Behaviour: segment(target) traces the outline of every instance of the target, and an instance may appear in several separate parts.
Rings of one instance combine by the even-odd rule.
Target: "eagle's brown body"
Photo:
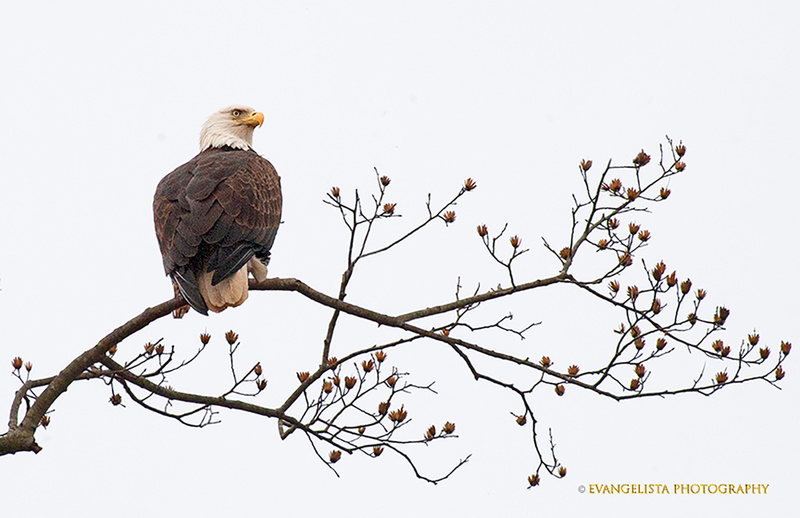
[[[154,216],[156,231],[165,269],[191,307],[205,315],[209,309],[218,312],[230,306],[238,306],[247,298],[248,262],[258,278],[266,276],[266,263],[280,223],[282,200],[279,177],[272,165],[251,149],[240,149],[225,146],[206,149],[162,179],[157,188],[154,201]]]

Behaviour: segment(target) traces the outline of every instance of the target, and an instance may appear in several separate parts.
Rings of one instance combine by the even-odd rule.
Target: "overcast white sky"
[[[798,286],[796,213],[798,118],[798,8],[791,2],[338,2],[190,2],[112,3],[16,2],[5,7],[0,26],[0,155],[3,159],[0,217],[0,367],[17,355],[33,362],[36,377],[52,375],[116,326],[171,295],[152,230],[151,199],[159,179],[195,154],[200,124],[214,109],[243,102],[265,112],[266,124],[255,132],[255,149],[272,161],[283,178],[284,220],[273,251],[270,275],[298,278],[333,295],[344,263],[344,233],[337,215],[320,201],[333,184],[347,193],[373,185],[373,166],[392,178],[391,193],[405,217],[386,227],[398,231],[423,214],[426,193],[444,200],[469,176],[480,185],[458,208],[458,221],[449,229],[439,228],[414,247],[364,268],[349,294],[352,301],[397,313],[448,300],[459,274],[468,289],[497,282],[501,275],[481,253],[474,225],[506,223],[533,248],[523,269],[529,279],[551,275],[556,265],[537,247],[542,235],[554,244],[564,241],[580,158],[627,162],[642,148],[655,155],[666,134],[687,144],[687,173],[671,182],[672,198],[641,221],[655,236],[644,255],[651,263],[660,259],[709,291],[711,302],[732,308],[725,340],[734,345],[755,327],[774,352],[782,339],[799,343],[795,298]],[[798,366],[790,355],[782,392],[764,384],[733,387],[709,399],[699,396],[616,404],[572,389],[565,398],[539,398],[536,410],[544,428],[552,427],[568,477],[528,492],[524,478],[536,468],[527,435],[509,421],[513,399],[469,379],[462,366],[433,346],[393,357],[421,383],[436,379],[440,395],[413,399],[412,414],[456,421],[461,439],[419,451],[421,465],[436,475],[470,452],[473,459],[449,480],[435,487],[417,480],[399,459],[347,457],[338,465],[342,478],[333,476],[299,436],[281,443],[274,422],[223,412],[223,424],[198,432],[135,408],[111,408],[107,388],[97,383],[74,386],[56,402],[51,428],[36,435],[44,451],[0,459],[0,492],[6,512],[79,517],[113,510],[117,516],[273,513],[417,515],[578,514],[620,515],[646,510],[648,516],[671,516],[694,509],[743,516],[783,511],[798,504]],[[193,351],[199,332],[210,331],[217,346],[187,383],[213,388],[226,374],[222,334],[233,327],[243,339],[242,365],[262,361],[276,401],[294,380],[294,372],[315,366],[328,315],[294,294],[256,293],[244,307],[207,318],[193,314],[180,321],[164,320],[122,344],[124,354],[158,338]],[[526,299],[514,314],[545,322],[521,346],[567,363],[580,362],[582,347],[609,345],[620,317],[594,312],[567,290]],[[656,496],[600,497],[577,493],[578,484],[631,483],[769,483],[768,496]],[[0,375],[0,411],[9,404],[17,383]],[[684,375],[696,376],[697,362]]]

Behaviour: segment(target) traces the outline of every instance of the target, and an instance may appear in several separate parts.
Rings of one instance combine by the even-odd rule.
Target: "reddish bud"
[[[340,194],[340,189],[337,187],[332,187],[330,192],[332,197],[337,198],[339,198]]]
[[[378,412],[381,415],[386,415],[390,406],[391,405],[389,401],[387,401],[379,403]]]
[[[657,339],[656,344],[656,349],[660,351],[661,349],[662,351],[667,344],[666,338],[661,337]]]
[[[21,357],[15,357],[12,361],[12,366],[16,371],[20,370],[23,366],[23,361]]]
[[[520,238],[516,235],[510,238],[510,240],[511,246],[515,249],[517,249],[521,244],[521,238]]]
[[[540,361],[541,366],[545,368],[549,368],[551,365],[551,361],[549,357],[547,356],[543,356]]]
[[[637,189],[633,188],[628,188],[626,191],[626,197],[629,201],[633,201],[634,200],[638,197],[640,193]]]
[[[443,426],[443,432],[446,434],[450,434],[454,433],[455,429],[455,424],[451,422],[447,421]]]
[[[580,168],[581,166],[582,171],[586,172],[590,169],[592,165],[592,161],[590,160],[582,159],[580,163]]]
[[[754,333],[748,335],[748,341],[751,346],[754,346],[758,344],[760,338],[758,334]]]
[[[29,361],[27,362],[26,362],[24,366],[25,366],[26,371],[30,372],[31,371],[33,366],[32,364],[33,363]]]
[[[477,231],[478,233],[481,237],[485,237],[488,233],[488,230],[486,225],[485,224],[477,227]]]
[[[202,344],[203,345],[207,345],[209,342],[211,338],[210,334],[206,333],[202,333],[200,336],[200,340]]]
[[[778,366],[775,372],[775,374],[776,380],[780,380],[785,376],[785,372],[782,367],[783,366]]]
[[[656,298],[655,297],[652,303],[651,310],[654,314],[656,314],[660,313],[661,309],[661,304],[660,299]]]
[[[653,278],[657,281],[661,279],[666,270],[666,267],[665,262],[661,261],[653,268],[652,273]]]
[[[724,345],[723,341],[721,340],[717,340],[712,343],[712,349],[718,353],[723,349]]]
[[[640,338],[635,339],[634,343],[635,347],[637,350],[641,350],[644,348],[645,344],[645,340],[640,337]]]
[[[528,479],[529,487],[533,487],[538,485],[540,481],[540,478],[538,474],[533,474],[529,476],[528,475]]]
[[[638,238],[641,242],[645,242],[649,240],[651,236],[650,232],[647,230],[643,230],[639,232],[637,236]]]
[[[383,447],[379,446],[374,446],[373,449],[373,456],[376,457],[380,456],[382,453],[384,449]]]
[[[332,384],[329,380],[325,380],[323,383],[322,389],[326,394],[330,394],[331,393],[333,389],[333,385]]]
[[[579,367],[576,365],[572,365],[568,367],[568,375],[571,376],[575,376],[577,375],[579,371]]]
[[[381,363],[386,359],[387,355],[384,351],[377,351],[375,354],[375,359],[380,363]]]
[[[597,244],[598,249],[603,250],[605,250],[608,246],[608,240],[604,239],[600,239]]]
[[[615,294],[619,291],[620,287],[618,280],[614,280],[608,283],[609,290]]]
[[[257,376],[261,376],[263,370],[261,365],[259,361],[254,367],[254,372],[256,375]]]
[[[671,287],[675,286],[677,283],[677,276],[675,271],[674,271],[666,277],[666,281],[668,286]]]
[[[785,356],[789,354],[791,349],[791,343],[783,341],[781,341],[781,347],[780,345],[781,351]],[[27,363],[26,366],[27,368]]]
[[[297,372],[297,377],[300,382],[303,383],[308,380],[309,376],[309,372],[305,371],[307,372]]]
[[[631,222],[628,227],[629,229],[629,234],[634,235],[639,231],[640,227],[638,224]]]
[[[117,352],[118,348],[117,344],[113,344],[109,349],[108,353],[111,357],[112,356]]]
[[[718,385],[722,385],[726,383],[728,379],[728,376],[726,372],[718,372],[715,378],[716,382]]]
[[[565,247],[560,250],[559,255],[561,258],[565,260],[570,257],[571,253],[571,249],[569,247]]]
[[[521,426],[525,425],[527,421],[526,417],[527,416],[523,414],[523,415],[516,416],[516,420],[517,424]]]
[[[256,382],[257,387],[259,391],[259,392],[264,390],[266,388],[267,384],[267,380],[263,379],[258,379]]]
[[[561,478],[565,477],[567,473],[567,469],[563,466],[560,466],[558,470],[558,474]]]
[[[632,338],[636,338],[640,336],[641,334],[639,327],[635,325],[631,327],[630,332]]]
[[[640,384],[639,378],[632,378],[629,385],[630,389],[634,391],[638,389]]]
[[[354,377],[347,376],[346,378],[345,376],[345,386],[347,390],[351,389],[355,386],[357,379]]]
[[[714,317],[714,324],[720,326],[724,324],[730,313],[728,309],[723,306],[717,308]]]
[[[115,406],[121,404],[122,399],[120,394],[114,394],[110,397],[109,401]]]
[[[645,366],[642,364],[637,364],[634,370],[637,376],[640,378],[644,376],[646,372]]]
[[[447,211],[442,217],[443,220],[447,223],[453,223],[456,219],[456,213],[453,211]]]
[[[671,190],[665,187],[661,187],[659,193],[662,200],[667,199],[671,193]]]
[[[676,153],[679,157],[683,157],[686,152],[686,148],[684,144],[683,146],[682,139],[677,146],[675,148]]]
[[[650,156],[648,155],[642,150],[633,160],[633,164],[637,166],[637,167],[641,167],[647,164],[650,160]]]
[[[228,345],[233,345],[238,339],[238,334],[236,334],[233,330],[229,330],[225,335],[226,341],[230,344]]]
[[[383,205],[383,210],[384,214],[392,215],[394,212],[396,205],[395,203],[388,203]]]
[[[628,287],[627,290],[628,297],[629,297],[631,301],[635,301],[637,298],[639,294],[639,290],[637,286],[633,285]]]
[[[560,384],[555,386],[555,391],[558,396],[563,396],[564,392],[565,394],[565,389],[564,385]]]
[[[436,435],[436,430],[434,425],[431,425],[427,430],[425,434],[425,439],[428,440],[432,440]]]
[[[365,373],[371,372],[372,371],[374,367],[374,363],[372,359],[368,359],[370,360],[366,360],[362,361],[362,367]]]
[[[395,376],[392,376],[388,378],[385,381],[388,386],[393,388],[395,386],[397,379]]]
[[[389,414],[389,418],[391,421],[400,424],[407,416],[407,412],[403,409],[404,405],[401,405],[401,408],[393,411]]]
[[[619,192],[622,188],[622,183],[620,179],[613,179],[608,185],[608,189],[613,192],[615,193]]]
[[[696,296],[698,300],[700,300],[704,299],[707,294],[707,292],[706,291],[702,289],[698,289],[696,293]]]
[[[380,182],[383,187],[387,187],[390,183],[391,181],[389,177],[387,176],[381,176],[380,178]]]
[[[327,362],[328,366],[330,367],[334,366],[337,362],[338,361],[336,357],[330,357]]]
[[[365,428],[366,427],[362,426],[358,428],[358,433],[359,435],[363,435],[365,431]]]
[[[765,360],[769,357],[771,350],[767,347],[763,348],[759,349],[760,357]]]
[[[335,463],[340,460],[341,456],[341,451],[339,450],[334,450],[330,452],[329,456],[330,462],[331,464]]]
[[[614,229],[618,228],[619,224],[619,220],[616,218],[610,218],[607,220],[609,228],[613,230]]]
[[[627,267],[632,265],[632,258],[628,252],[624,252],[619,258],[619,262],[622,266]]]
[[[44,428],[48,428],[47,427],[50,423],[50,418],[48,415],[44,415],[41,419],[40,421],[40,425]]]
[[[477,187],[477,183],[471,178],[467,178],[464,183],[463,189],[466,191],[470,191],[475,189]]]
[[[680,161],[675,163],[675,168],[677,172],[681,172],[685,170],[686,166],[686,165],[684,162]]]

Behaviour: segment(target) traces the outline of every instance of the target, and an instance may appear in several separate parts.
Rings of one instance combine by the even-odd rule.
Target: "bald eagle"
[[[155,227],[166,274],[170,276],[187,303],[203,315],[241,305],[248,297],[248,271],[258,280],[265,280],[270,252],[280,221],[282,205],[280,178],[271,163],[252,150],[252,137],[255,127],[263,125],[264,115],[246,106],[230,106],[212,114],[203,125],[200,134],[200,153],[191,160],[164,177],[157,186],[153,204]]]

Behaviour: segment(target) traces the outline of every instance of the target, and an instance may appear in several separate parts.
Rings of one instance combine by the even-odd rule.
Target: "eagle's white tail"
[[[200,292],[209,310],[218,313],[229,307],[236,307],[242,304],[248,297],[248,272],[252,273],[253,277],[259,281],[265,280],[267,275],[267,267],[256,258],[252,258],[247,264],[230,277],[222,281],[216,285],[212,285],[213,272],[205,272],[200,275],[198,286]]]
[[[200,275],[198,286],[201,294],[207,305],[209,310],[218,313],[229,307],[235,307],[240,305],[247,299],[248,293],[248,288],[247,267],[243,267],[230,277],[222,281],[216,285],[212,285],[211,281],[213,276],[213,272],[205,272]]]
[[[247,268],[250,274],[252,274],[255,279],[260,282],[266,280],[268,271],[266,265],[257,258],[253,257],[247,264]]]

